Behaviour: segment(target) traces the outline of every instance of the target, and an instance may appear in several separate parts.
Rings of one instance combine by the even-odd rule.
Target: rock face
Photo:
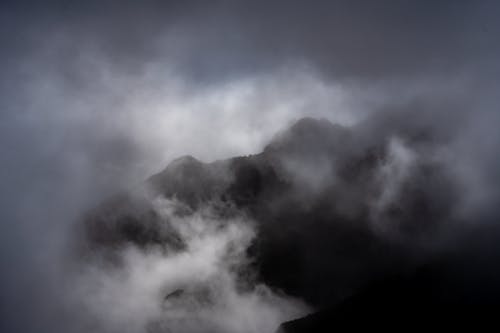
[[[291,295],[299,297],[313,305],[327,309],[300,322],[286,324],[283,329],[292,332],[312,332],[310,323],[323,321],[322,317],[335,318],[338,307],[331,307],[375,280],[409,271],[421,259],[415,250],[424,242],[439,234],[441,227],[452,221],[457,192],[452,178],[433,156],[435,146],[428,138],[412,133],[387,132],[374,138],[359,128],[347,128],[322,120],[307,118],[297,122],[290,128],[276,135],[260,154],[207,163],[188,156],[175,160],[164,170],[148,179],[144,191],[117,196],[88,213],[85,219],[86,239],[90,252],[113,251],[130,243],[141,247],[162,246],[171,249],[183,249],[182,239],[172,230],[162,227],[162,222],[150,202],[157,197],[174,198],[184,204],[187,210],[195,210],[208,204],[221,216],[244,214],[256,222],[258,235],[248,252],[253,259],[258,279]],[[377,306],[364,299],[360,301],[367,309]]]
[[[416,331],[423,331],[431,329],[458,330],[469,329],[479,331],[486,331],[500,328],[495,312],[499,305],[499,294],[496,288],[478,297],[480,293],[470,293],[470,287],[463,277],[458,278],[450,274],[446,263],[441,262],[422,267],[410,274],[388,277],[372,283],[352,296],[337,304],[325,307],[319,311],[302,318],[283,323],[279,328],[277,332],[286,333],[298,333],[315,332],[320,333],[344,331],[356,331],[366,329],[379,330],[387,332]]]

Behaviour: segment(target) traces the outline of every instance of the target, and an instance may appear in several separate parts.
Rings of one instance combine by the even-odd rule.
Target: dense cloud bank
[[[116,266],[106,262],[97,265],[95,259],[83,265],[84,269],[76,280],[77,293],[72,296],[89,312],[88,321],[94,331],[107,332],[273,332],[281,322],[303,315],[308,312],[307,306],[299,301],[273,291],[263,284],[256,283],[249,272],[250,259],[245,252],[255,236],[252,222],[242,221],[241,217],[223,218],[210,207],[201,208],[194,212],[180,202],[158,198],[152,204],[161,221],[150,237],[160,237],[163,228],[170,241],[159,242],[156,247],[149,245],[147,249],[137,247],[132,243],[123,247],[114,255],[121,262]],[[151,220],[144,218],[139,223],[149,224]],[[141,225],[135,228],[140,232]]]
[[[353,239],[378,239],[368,253],[383,260],[395,244],[412,244],[401,254],[415,258],[438,249],[465,263],[460,272],[481,271],[484,278],[471,277],[470,281],[490,291],[494,286],[496,270],[490,268],[498,253],[499,160],[496,151],[500,141],[498,101],[499,48],[497,42],[499,6],[496,1],[457,2],[453,1],[288,1],[128,1],[3,1],[0,5],[0,132],[2,167],[0,171],[1,267],[0,327],[2,331],[35,332],[78,331],[89,317],[73,303],[74,273],[74,231],[82,215],[114,193],[140,187],[144,179],[179,156],[190,154],[205,162],[262,152],[276,132],[287,129],[303,116],[325,118],[346,128],[352,137],[335,148],[335,154],[321,152],[338,139],[328,137],[310,141],[299,155],[320,157],[297,158],[293,151],[275,155],[282,175],[293,175],[294,183],[273,182],[269,188],[290,187],[284,206],[309,211],[319,197],[331,198],[332,188],[324,189],[325,184],[335,184],[335,212],[345,220],[369,221],[369,233]],[[285,279],[268,274],[265,266],[261,273],[271,291],[267,296],[250,295],[228,288],[230,294],[253,310],[254,304],[290,304],[275,286],[313,298],[313,291],[301,291],[296,282],[315,280],[315,263],[298,271],[311,277]],[[252,209],[252,192],[235,197],[252,180],[251,176],[226,194],[240,205],[222,219],[248,218],[258,225],[264,219]],[[145,268],[133,260],[165,259],[155,251],[124,256],[124,267]],[[272,165],[263,172],[270,181],[275,161],[253,157],[240,165],[255,174],[247,164]],[[291,254],[286,240],[282,246],[266,247],[269,258]],[[341,164],[364,155],[371,156],[357,166]],[[137,290],[135,280],[126,276],[121,286]],[[230,178],[216,181],[229,186],[234,170],[221,170]],[[315,239],[328,231],[317,227],[308,237]],[[424,210],[419,207],[420,197],[431,199]],[[281,317],[281,310],[271,311],[272,322]],[[283,214],[268,207],[269,218]],[[330,201],[319,211],[331,214]],[[421,231],[420,215],[423,210],[427,215]],[[253,257],[253,246],[241,257]],[[400,217],[411,221],[410,228],[400,222]],[[321,241],[310,253],[323,250]],[[251,230],[259,240],[260,227]],[[376,146],[370,155],[365,153],[368,146]],[[384,266],[401,261],[392,257]],[[370,165],[368,173],[361,166]]]

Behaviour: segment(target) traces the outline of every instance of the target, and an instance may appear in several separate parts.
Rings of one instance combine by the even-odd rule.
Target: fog
[[[375,140],[393,130],[389,162],[381,168],[379,178],[386,188],[373,207],[374,218],[394,197],[400,182],[411,174],[413,163],[438,159],[456,179],[463,195],[455,216],[464,224],[495,230],[500,200],[497,147],[500,142],[499,84],[498,5],[495,1],[468,2],[394,1],[371,2],[239,1],[192,2],[170,1],[105,1],[29,3],[5,1],[0,6],[0,153],[2,157],[0,200],[1,219],[0,290],[0,330],[5,332],[120,331],[140,332],[152,320],[160,331],[166,322],[175,322],[173,332],[199,331],[198,319],[219,332],[272,332],[279,322],[309,311],[305,304],[257,283],[239,290],[234,273],[220,257],[236,257],[239,265],[245,266],[244,250],[227,246],[236,241],[243,249],[256,231],[240,223],[217,230],[195,230],[206,212],[194,212],[190,219],[182,220],[191,231],[184,230],[190,253],[176,255],[130,248],[123,252],[123,267],[117,268],[95,265],[75,268],[71,251],[80,215],[120,190],[135,188],[178,156],[189,154],[205,162],[260,152],[276,133],[305,116],[325,118],[331,122],[356,128],[361,141]],[[166,292],[182,281],[196,292],[200,285],[216,295],[211,308],[196,304],[174,304],[173,317],[162,317],[157,291]],[[415,151],[397,134],[427,128],[440,148]],[[290,166],[313,192],[324,180],[320,173],[310,174],[309,167],[291,162]],[[198,318],[185,325],[186,312]]]
[[[307,314],[309,309],[303,302],[276,293],[264,285],[252,280],[252,275],[239,277],[248,267],[250,260],[245,254],[255,234],[251,221],[222,220],[209,206],[180,218],[175,212],[179,209],[188,209],[178,202],[158,198],[155,203],[156,208],[170,228],[168,232],[178,232],[186,245],[182,252],[178,252],[157,248],[142,250],[136,247],[129,247],[121,252],[123,264],[118,267],[100,266],[93,262],[86,265],[78,272],[76,290],[69,291],[75,303],[75,309],[85,309],[88,314],[88,327],[82,326],[82,332],[86,328],[101,332],[227,332],[272,332],[285,320]]]

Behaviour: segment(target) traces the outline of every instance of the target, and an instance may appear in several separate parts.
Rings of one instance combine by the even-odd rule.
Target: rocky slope
[[[87,214],[85,218],[85,235],[89,256],[101,253],[112,254],[131,243],[143,248],[158,246],[167,251],[182,251],[184,244],[181,236],[171,229],[154,208],[153,201],[159,198],[173,199],[183,205],[174,212],[181,217],[209,205],[213,214],[221,217],[244,216],[255,223],[258,235],[247,251],[252,260],[249,270],[257,280],[304,300],[315,307],[329,309],[351,295],[386,276],[397,276],[411,272],[426,257],[423,250],[453,218],[453,209],[457,202],[456,184],[438,159],[433,158],[438,143],[424,133],[387,130],[374,137],[361,127],[346,128],[323,120],[305,118],[278,134],[259,154],[206,163],[189,156],[176,159],[162,171],[148,179],[144,189],[116,196]]]

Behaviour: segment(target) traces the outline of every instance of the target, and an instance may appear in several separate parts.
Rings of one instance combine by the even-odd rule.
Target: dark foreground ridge
[[[170,251],[180,251],[184,246],[182,238],[167,227],[151,204],[151,197],[174,198],[187,207],[175,213],[181,215],[210,204],[220,216],[243,214],[257,223],[257,238],[248,250],[257,279],[290,295],[301,298],[319,310],[302,319],[283,324],[280,329],[285,332],[329,332],[338,328],[359,327],[407,329],[417,325],[423,327],[458,325],[481,315],[481,323],[488,319],[488,311],[498,304],[497,271],[496,254],[490,253],[489,260],[478,265],[476,258],[483,258],[483,253],[472,245],[464,248],[461,244],[443,249],[439,240],[457,223],[455,211],[460,202],[460,191],[445,165],[432,157],[440,142],[418,128],[404,131],[399,128],[387,128],[378,136],[366,135],[369,131],[360,127],[347,128],[322,120],[306,118],[297,122],[290,128],[276,135],[260,154],[207,163],[188,156],[177,159],[161,172],[148,179],[145,190],[116,196],[87,214],[85,219],[86,253],[91,257],[97,253],[110,255],[131,243],[141,247],[161,246]]]

